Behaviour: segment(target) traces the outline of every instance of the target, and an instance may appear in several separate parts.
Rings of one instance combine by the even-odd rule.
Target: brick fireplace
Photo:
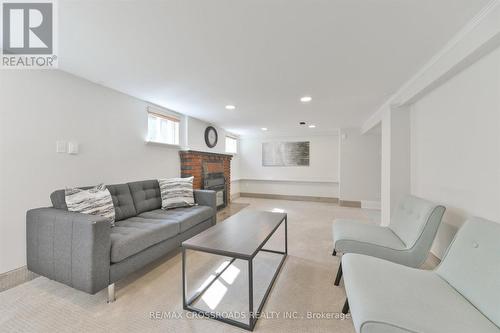
[[[223,204],[218,204],[218,207],[222,207],[228,204],[230,200],[231,163],[232,155],[213,153],[189,150],[184,151],[180,151],[181,173],[181,177],[194,177],[193,184],[194,189],[212,189],[218,191],[218,198],[223,199]]]

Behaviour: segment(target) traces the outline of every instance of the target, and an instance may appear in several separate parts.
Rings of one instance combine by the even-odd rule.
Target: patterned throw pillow
[[[114,226],[115,216],[115,211],[111,195],[109,191],[103,183],[93,188],[85,190],[77,188],[67,189],[65,191],[65,199],[68,211],[101,216],[109,219],[112,226]]]
[[[158,180],[160,188],[162,203],[162,209],[166,209],[189,206],[194,206],[193,185],[193,177],[189,177],[187,178],[182,178],[160,179]]]

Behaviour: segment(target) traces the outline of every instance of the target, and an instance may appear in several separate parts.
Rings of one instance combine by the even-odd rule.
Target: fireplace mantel
[[[229,154],[217,153],[204,151],[190,150],[182,150],[180,151],[181,157],[183,153],[187,153],[199,155],[216,156],[232,159],[233,155]]]

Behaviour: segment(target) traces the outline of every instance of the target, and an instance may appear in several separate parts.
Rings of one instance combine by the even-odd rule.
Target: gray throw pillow
[[[115,216],[115,211],[111,195],[109,191],[103,183],[90,189],[85,190],[77,188],[65,189],[65,199],[68,211],[101,216],[109,219],[112,226],[114,226]]]
[[[162,209],[168,209],[180,207],[192,206],[194,205],[193,186],[193,177],[189,177],[187,178],[182,178],[160,179],[158,180],[160,188],[162,203]]]

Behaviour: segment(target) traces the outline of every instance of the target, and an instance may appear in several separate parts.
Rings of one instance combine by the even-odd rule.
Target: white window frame
[[[234,136],[230,135],[226,135],[225,138],[225,152],[231,154],[237,154],[238,152],[238,138]],[[235,146],[235,151],[229,151],[228,149],[227,140],[229,139],[234,140]]]
[[[180,144],[181,129],[180,118],[170,114],[166,114],[157,109],[148,106],[147,111],[148,123],[148,127],[147,142],[155,143],[173,146],[179,146]],[[151,126],[157,126],[154,130],[152,130]],[[173,136],[170,138],[168,137]]]

